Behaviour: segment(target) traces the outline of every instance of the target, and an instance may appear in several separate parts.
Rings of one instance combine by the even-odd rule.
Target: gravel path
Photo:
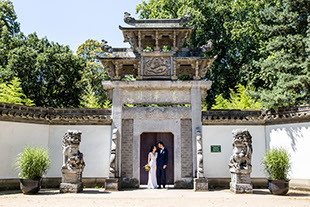
[[[270,206],[275,207],[279,206],[283,207],[288,206],[301,207],[305,206],[310,207],[310,192],[296,191],[290,191],[287,196],[275,196],[270,194],[268,190],[255,190],[253,194],[236,194],[232,193],[228,190],[213,191],[205,192],[195,192],[191,190],[162,189],[158,190],[141,189],[120,191],[118,192],[106,192],[102,189],[84,189],[84,193],[74,194],[59,194],[59,190],[46,189],[42,189],[38,195],[24,195],[18,191],[0,192],[0,206],[19,207],[29,206],[34,207],[76,207],[111,206],[120,207],[141,206],[145,207],[154,206],[163,206],[167,207],[174,206],[205,206],[210,207],[214,206],[219,207],[224,206],[249,207]]]

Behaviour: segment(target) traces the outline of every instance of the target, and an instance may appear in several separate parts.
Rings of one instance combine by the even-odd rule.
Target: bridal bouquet
[[[144,168],[146,171],[150,171],[151,168],[148,164],[144,166]]]

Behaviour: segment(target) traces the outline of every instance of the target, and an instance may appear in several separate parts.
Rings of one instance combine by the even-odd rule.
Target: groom
[[[163,184],[163,188],[165,188],[166,182],[166,171],[168,159],[168,151],[164,146],[163,142],[158,142],[158,146],[159,148],[158,152],[157,165],[157,177],[158,189],[162,188],[161,187],[161,179],[162,177]]]

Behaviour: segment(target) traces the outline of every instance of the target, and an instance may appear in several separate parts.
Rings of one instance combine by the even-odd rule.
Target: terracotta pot
[[[34,194],[38,193],[41,187],[41,178],[37,178],[39,179],[20,179],[20,187],[24,195],[25,194]]]
[[[271,193],[275,195],[286,195],[288,193],[289,189],[289,180],[268,180],[268,186]]]

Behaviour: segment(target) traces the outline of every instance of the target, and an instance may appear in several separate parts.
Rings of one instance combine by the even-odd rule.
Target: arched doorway
[[[164,133],[160,132],[156,133],[152,132],[151,133],[147,132],[145,132],[141,134],[140,139],[140,184],[144,185],[147,184],[148,174],[143,168],[146,163],[147,165],[147,160],[149,151],[151,146],[154,145],[158,146],[157,145],[158,142],[161,141],[164,143],[165,147],[168,151],[168,163],[166,173],[166,179],[167,184],[174,184],[174,137],[172,133]]]

